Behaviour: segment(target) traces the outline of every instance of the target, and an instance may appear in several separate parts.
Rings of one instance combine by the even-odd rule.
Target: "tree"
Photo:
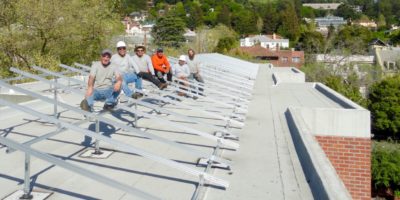
[[[302,32],[299,39],[298,46],[299,47],[307,54],[309,54],[322,53],[324,49],[324,36],[320,33],[316,31],[312,31],[308,30],[303,32]]]
[[[182,19],[171,15],[167,15],[167,16],[159,18],[156,22],[155,26],[153,28],[152,33],[151,33],[154,39],[155,44],[160,46],[175,47],[180,47],[185,40],[183,36],[184,33],[185,23]]]
[[[187,27],[191,29],[194,29],[202,25],[203,23],[203,14],[202,10],[198,4],[193,2],[189,8],[189,13],[188,11],[189,16],[187,19]]]
[[[233,14],[232,19],[232,28],[237,32],[240,34],[246,34],[257,33],[257,25],[256,23],[258,18],[254,13],[249,11],[250,10],[244,10],[244,9],[240,11]]]
[[[281,21],[280,25],[279,23],[278,33],[283,36],[288,38],[293,42],[297,42],[300,35],[300,29],[299,20],[298,20],[294,6],[290,1],[285,3],[285,1],[283,1],[281,6],[283,9],[279,14]]]
[[[113,13],[113,8],[109,2],[105,0],[96,1],[92,0],[85,1],[73,0],[67,2],[60,0],[44,0],[38,1],[21,0],[17,1],[1,1],[2,7],[0,23],[0,55],[2,76],[10,76],[8,70],[10,66],[29,69],[30,65],[39,65],[46,68],[56,69],[59,63],[70,64],[74,62],[80,62],[87,63],[97,58],[101,49],[107,46],[110,39],[114,34],[123,30],[119,16]]]
[[[372,117],[372,127],[375,133],[385,136],[394,136],[398,137],[400,130],[400,77],[399,75],[392,77],[385,78],[381,81],[376,83],[371,86],[369,96],[369,100],[370,102],[369,107]]]
[[[263,20],[264,24],[263,28],[263,32],[269,34],[276,33],[278,28],[279,22],[280,21],[279,18],[278,13],[275,6],[271,3],[267,3],[265,8],[263,12],[264,14]]]
[[[230,11],[227,5],[223,5],[221,11],[218,13],[217,18],[217,22],[225,25],[229,27],[231,26],[231,16]]]
[[[343,17],[345,19],[349,19],[353,20],[358,19],[360,18],[360,14],[355,12],[355,11],[349,4],[345,3],[343,4],[341,4],[334,13],[337,16]]]
[[[236,44],[237,43],[235,38],[231,37],[224,37],[219,40],[217,45],[214,50],[214,52],[222,53],[226,53],[230,50],[234,48]]]

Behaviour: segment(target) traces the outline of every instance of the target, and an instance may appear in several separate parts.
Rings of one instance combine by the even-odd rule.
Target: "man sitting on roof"
[[[188,66],[186,63],[186,57],[185,55],[181,55],[179,58],[179,59],[178,63],[174,64],[172,68],[172,75],[178,79],[183,80],[183,82],[178,82],[181,84],[186,86],[186,88],[179,88],[185,90],[189,87],[188,80],[189,75],[190,77],[190,71]],[[185,95],[183,92],[178,92],[178,95],[182,96],[186,96]]]
[[[163,54],[163,50],[162,48],[158,48],[156,54],[154,54],[151,58],[153,67],[154,67],[156,77],[158,78],[160,82],[165,83],[166,83],[165,78],[164,80],[164,75],[167,74],[167,79],[168,81],[172,81],[172,74],[170,68],[170,64],[168,61],[167,57]]]
[[[88,87],[86,93],[85,98],[80,105],[83,110],[88,111],[92,111],[93,107],[94,101],[99,100],[105,100],[104,109],[109,110],[113,109],[117,102],[117,98],[120,93],[120,90],[122,82],[122,78],[118,70],[118,67],[110,62],[111,57],[112,53],[111,50],[106,49],[101,52],[101,56],[100,61],[93,62],[91,68],[88,81]]]
[[[136,71],[139,78],[142,78],[147,80],[151,82],[157,86],[161,90],[167,87],[167,83],[161,83],[155,76],[154,68],[153,68],[150,56],[149,57],[146,53],[145,55],[146,48],[143,46],[137,46],[135,49],[135,53],[137,54],[132,57],[132,58],[137,67]],[[141,81],[140,80],[140,84],[136,84],[136,88],[138,89],[142,89]]]
[[[132,91],[127,84],[131,83],[135,83],[136,87],[137,85],[141,86],[141,80],[137,75],[135,71],[139,72],[138,71],[138,69],[135,70],[137,67],[129,54],[127,54],[126,46],[125,42],[121,41],[120,40],[117,44],[117,53],[112,56],[111,58],[111,62],[116,65],[118,66],[120,72],[121,72],[123,79],[122,86],[122,90],[123,90],[125,95],[132,98],[137,99],[143,96],[142,93]]]

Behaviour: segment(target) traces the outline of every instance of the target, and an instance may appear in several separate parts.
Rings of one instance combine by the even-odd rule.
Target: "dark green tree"
[[[279,15],[280,17],[280,21],[281,23],[279,24],[278,33],[283,36],[290,39],[293,42],[297,42],[298,39],[300,35],[300,29],[299,20],[298,20],[294,6],[290,1],[282,1],[279,7],[283,9],[282,10]]]
[[[372,126],[374,133],[386,136],[394,136],[399,137],[400,127],[400,77],[398,74],[397,76],[391,77],[386,78],[381,81],[374,84],[370,87],[369,100],[370,102],[369,107],[372,117]]]
[[[247,10],[244,9],[239,12],[233,13],[232,18],[232,28],[237,32],[240,34],[246,34],[257,33],[257,23],[256,23],[258,18],[254,13],[248,10]]]
[[[353,9],[351,5],[344,3],[345,4],[341,4],[334,13],[337,16],[343,17],[344,19],[348,19],[355,20],[360,18],[361,16],[361,14],[360,13],[356,13],[354,9]]]
[[[189,8],[189,13],[188,11],[189,16],[187,18],[187,27],[191,29],[194,29],[200,26],[204,23],[203,18],[203,12],[200,6],[196,3],[192,3],[190,7]]]
[[[310,30],[301,33],[298,43],[298,47],[302,50],[307,54],[310,54],[323,53],[324,49],[324,36],[320,33],[316,31],[310,31]]]
[[[237,42],[235,38],[233,37],[224,37],[219,40],[217,45],[214,50],[214,52],[216,52],[224,54],[226,53],[235,47]]]
[[[223,5],[221,11],[218,13],[217,18],[217,22],[225,25],[228,27],[232,26],[231,25],[231,19],[229,7],[227,5]]]
[[[263,12],[264,16],[263,17],[264,26],[263,28],[263,32],[269,34],[276,33],[278,28],[279,22],[280,21],[279,18],[278,13],[274,4],[270,3],[267,3]]]
[[[151,33],[154,39],[155,44],[161,46],[176,47],[180,47],[185,40],[183,36],[184,33],[185,23],[181,18],[170,15],[167,15],[167,16],[157,19],[155,26],[153,28],[152,33]]]

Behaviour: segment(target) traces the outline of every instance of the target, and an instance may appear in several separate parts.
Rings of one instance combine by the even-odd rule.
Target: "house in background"
[[[244,38],[240,40],[240,47],[250,47],[254,46],[259,45],[264,48],[273,50],[285,48],[289,48],[289,40],[285,39],[275,33],[271,35],[254,35]]]
[[[377,29],[377,25],[375,21],[371,20],[366,19],[362,20],[358,20],[353,22],[352,24],[358,25],[371,29]]]
[[[295,51],[294,49],[288,50],[276,49],[274,50],[265,48],[259,45],[254,45],[256,46],[246,47],[240,47],[240,50],[252,56],[257,59],[262,60],[264,60],[272,64],[276,67],[293,67],[300,68],[304,63],[304,52],[302,51]]]
[[[331,16],[325,16],[327,17],[323,17],[315,18],[315,22],[316,24],[319,28],[333,26],[336,28],[341,25],[345,25],[347,23],[344,19],[343,17]]]
[[[343,3],[305,3],[301,5],[305,7],[310,7],[314,9],[323,10],[335,10]]]

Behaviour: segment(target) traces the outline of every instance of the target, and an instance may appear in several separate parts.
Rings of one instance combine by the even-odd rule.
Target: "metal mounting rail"
[[[204,121],[188,117],[179,113],[174,112],[149,103],[141,101],[136,100],[132,98],[127,97],[125,97],[130,99],[128,100],[134,103],[139,104],[143,106],[157,111],[160,112],[174,116],[188,121],[196,123],[201,124],[208,127],[209,128],[214,129],[218,132],[220,132],[228,134],[234,137],[238,137],[230,133],[229,132],[229,131],[225,129],[221,129],[221,128],[211,123]],[[75,80],[81,84],[85,84],[83,81],[77,80]],[[75,63],[78,64],[80,63]],[[86,65],[81,65],[84,66]]]
[[[236,125],[240,127],[244,127],[244,123],[238,121],[227,117],[222,116],[218,114],[211,112],[209,112],[205,110],[192,107],[182,104],[178,104],[178,102],[171,100],[168,98],[160,96],[152,95],[149,94],[148,96],[174,105],[194,111],[199,112],[205,114],[209,116],[215,117],[222,120],[226,122],[229,122]],[[182,98],[175,95],[170,92],[168,92],[160,90],[159,92],[164,96],[171,96],[175,98]]]
[[[254,75],[251,74],[253,73],[249,73],[249,71],[245,68],[241,69],[235,68],[230,67],[230,64],[226,64],[223,66],[211,63],[208,63],[205,65],[202,66],[207,66],[212,68],[217,71],[224,72],[228,71],[234,76],[240,77],[245,79],[248,80],[254,80]]]
[[[89,66],[78,63],[74,62],[76,63],[73,64],[79,67],[80,67],[88,72],[92,69],[89,67]]]
[[[190,86],[194,86],[196,88],[195,91],[195,92],[200,93],[204,93],[204,91],[199,90],[199,88],[204,90],[213,92],[214,93],[222,96],[229,97],[234,100],[237,101],[241,101],[245,103],[249,103],[250,102],[249,100],[236,95],[230,94],[225,92],[219,91],[216,90],[203,84],[199,84],[199,82],[192,80],[189,79],[188,81],[180,79],[176,79],[176,81],[187,84],[190,84]]]
[[[207,70],[202,70],[202,72],[204,71],[213,74],[217,73],[218,74],[224,74],[224,76],[221,76],[221,78],[226,79],[231,79],[231,81],[239,82],[250,86],[250,88],[253,84],[254,83],[249,83],[249,79],[242,76],[237,75],[233,74],[233,72],[229,70],[225,69],[221,70],[216,70],[212,68],[205,67],[203,66],[207,66],[207,63],[206,65],[202,65],[202,68],[207,68]],[[178,62],[173,61],[169,62],[172,64],[176,64]],[[211,71],[208,71],[209,70]]]
[[[0,137],[0,143],[1,143],[11,148],[19,150],[29,155],[31,155],[48,162],[61,167],[83,176],[112,187],[123,191],[141,198],[148,199],[159,199],[159,198],[145,192],[122,183],[118,182],[113,179],[106,177],[102,175],[77,166],[66,162],[62,160],[41,152],[31,148],[25,145],[20,144],[12,140],[8,139],[4,137]],[[40,114],[26,107],[11,103],[0,98],[0,104],[6,106],[31,114],[35,116],[40,116],[44,118],[48,118],[55,122],[56,120],[52,118],[40,113]]]
[[[154,110],[158,112],[163,113],[174,116],[187,121],[195,123],[200,124],[209,128],[216,130],[216,132],[218,132],[225,133],[237,138],[237,136],[233,134],[229,133],[230,132],[226,129],[222,129],[211,123],[193,118],[188,117],[182,114],[171,111],[156,105],[145,102],[141,100],[138,100],[131,98],[128,100],[130,101],[137,104]]]
[[[155,140],[160,142],[165,143],[177,148],[185,150],[185,152],[193,154],[197,156],[208,158],[211,156],[198,150],[193,149],[184,145],[180,144],[158,136],[150,133],[144,132],[140,130],[124,124],[116,122],[107,118],[100,116],[96,115],[93,113],[84,111],[70,105],[59,102],[57,104],[63,107],[93,118],[110,124],[141,135]],[[62,89],[70,91],[78,94],[83,95],[82,91],[71,88],[69,88],[61,84],[52,82],[48,80],[26,72],[13,68],[9,69],[14,72],[33,79],[39,80],[46,83],[53,84]],[[19,91],[20,91],[48,102],[54,103],[54,101],[48,98],[20,88],[13,86],[9,87]],[[212,157],[211,155],[213,161],[224,163],[231,165],[232,163],[231,161],[217,157]],[[7,85],[0,80],[0,85]],[[238,144],[235,143],[233,147],[237,146],[238,149]],[[226,143],[231,144],[228,140]],[[217,138],[219,137],[213,136]],[[42,70],[45,71],[47,70]]]
[[[222,73],[214,73],[207,70],[203,70],[202,73],[203,76],[215,77],[219,79],[225,80],[233,83],[241,85],[244,88],[248,89],[252,89],[253,87],[253,85],[248,83],[248,81],[241,81],[240,79],[234,78],[229,77]]]
[[[64,64],[60,64],[59,66],[63,68],[71,71],[74,72],[84,75],[89,75],[89,73],[75,68],[68,66]]]
[[[208,71],[216,73],[226,73],[228,70],[228,77],[235,78],[245,81],[249,82],[249,84],[253,84],[254,86],[254,78],[252,78],[249,76],[241,74],[240,75],[234,72],[229,71],[231,70],[221,69],[221,67],[216,67],[212,65],[208,64],[205,65],[201,65],[205,68],[207,68]]]
[[[243,123],[238,121],[234,119],[228,118],[217,114],[200,109],[193,108],[182,104],[178,104],[177,102],[171,100],[164,97],[161,97],[153,95],[152,97],[157,99],[157,98],[161,100],[178,106],[187,108],[188,109],[197,111],[217,118],[223,120],[227,122],[229,122],[238,126],[243,127],[244,125]],[[14,72],[19,73],[24,73],[24,75],[28,75],[33,76],[35,75],[30,74],[14,68],[9,69],[12,70],[17,70]],[[182,98],[170,93],[172,94],[168,94],[169,96],[173,96],[176,98]],[[41,79],[42,81],[47,82],[47,80],[42,78]],[[42,69],[43,73],[44,72],[49,70],[46,70]],[[38,80],[40,79],[34,78]],[[50,72],[53,73],[54,75],[54,72]],[[62,86],[63,85],[59,86],[62,87]],[[52,84],[54,83],[49,83]],[[79,81],[78,79],[77,81]],[[73,91],[72,89],[71,91]],[[78,91],[77,93],[79,93]]]
[[[219,77],[212,77],[212,74],[211,76],[206,74],[207,73],[203,73],[202,76],[205,80],[209,81],[213,81],[219,84],[224,84],[235,87],[243,89],[247,91],[248,92],[250,92],[254,89],[247,87],[246,87],[240,83],[230,81],[224,80],[226,79],[222,79]]]
[[[81,128],[69,123],[48,116],[44,114],[31,109],[25,106],[14,104],[4,100],[0,99],[0,104],[11,107],[17,110],[21,111],[48,121],[52,123],[57,124],[61,127],[64,127],[74,131],[85,135],[105,142],[110,144],[123,151],[136,154],[165,165],[170,167],[181,171],[199,178],[203,178],[213,184],[221,186],[227,188],[230,184],[226,181],[218,178],[214,176],[186,166],[177,162],[158,156],[139,148],[131,146],[122,142],[117,141],[105,136],[101,135],[89,130]]]
[[[134,110],[130,107],[123,105],[117,105],[117,107],[126,110],[133,112],[136,114],[152,119],[156,119],[155,122],[156,123],[164,124],[170,126],[196,134],[207,139],[209,139],[218,143],[222,144],[222,145],[237,149],[239,148],[239,144],[235,142],[230,141],[210,134],[202,131],[197,130],[193,128],[181,125],[175,122],[174,122],[161,118],[154,117],[153,115],[149,114],[143,112],[138,110]]]
[[[178,124],[178,123],[167,120],[158,117],[156,121],[167,125],[175,127],[179,129],[191,132],[205,138],[210,139],[217,142],[221,142],[221,144],[231,147],[236,149],[239,148],[239,144],[236,143],[231,141],[226,140],[222,138],[217,137],[213,135],[211,135],[202,131],[199,131],[195,129],[185,126]],[[138,110],[134,110],[130,107],[125,106],[121,105],[117,105],[118,108],[123,108],[121,109],[127,110],[136,114],[137,114],[153,119],[155,119],[156,117],[153,116],[142,112]],[[55,72],[52,72],[41,68],[34,65],[34,69],[51,75],[55,76],[59,75]],[[62,88],[66,90],[69,88],[64,88],[66,87],[61,84],[57,84],[58,87],[64,87]],[[79,91],[79,94],[83,95],[83,93]]]
[[[193,96],[199,98],[204,99],[213,103],[218,104],[227,108],[235,109],[236,110],[245,113],[247,113],[247,110],[241,107],[243,107],[244,106],[235,102],[232,102],[233,104],[234,105],[230,104],[216,100],[210,97],[192,93],[189,87],[182,86],[172,82],[170,86],[174,86],[173,90],[184,93],[189,96]],[[188,88],[188,90],[184,90],[179,88],[181,87]]]

